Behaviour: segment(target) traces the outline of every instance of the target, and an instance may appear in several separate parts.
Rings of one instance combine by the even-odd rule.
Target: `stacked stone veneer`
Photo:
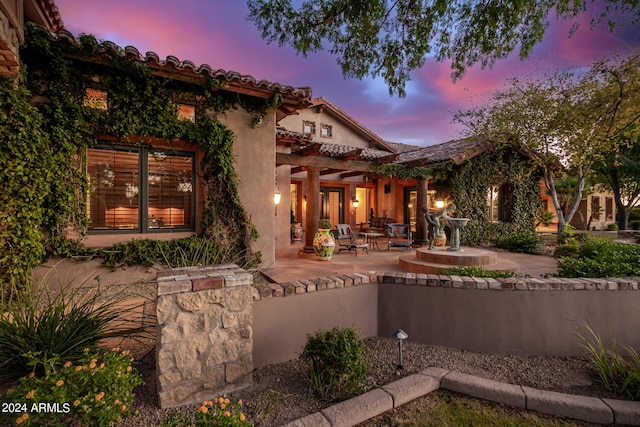
[[[159,271],[157,277],[157,347],[156,352],[159,405],[164,408],[210,400],[225,393],[245,387],[252,382],[253,360],[252,322],[253,316],[252,300],[253,288],[253,277],[236,265],[223,265],[212,267],[192,267]]]

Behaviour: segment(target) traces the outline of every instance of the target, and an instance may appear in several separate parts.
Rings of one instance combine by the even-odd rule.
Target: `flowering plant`
[[[18,385],[9,391],[3,400],[11,403],[13,409],[10,414],[2,414],[4,420],[14,425],[37,426],[66,426],[71,423],[89,426],[113,426],[129,414],[129,408],[133,398],[132,389],[143,382],[138,372],[130,365],[133,360],[128,351],[112,350],[100,356],[85,349],[84,355],[75,365],[68,360],[60,369],[58,356],[43,358],[40,353],[28,353],[32,372],[19,380]],[[36,367],[44,367],[44,375],[36,375]]]
[[[192,423],[187,416],[179,412],[175,413],[163,422],[160,427],[203,427],[208,426],[235,427],[248,427],[253,425],[242,411],[242,401],[240,400],[234,403],[227,398],[218,397],[212,401],[204,401],[199,408]]]

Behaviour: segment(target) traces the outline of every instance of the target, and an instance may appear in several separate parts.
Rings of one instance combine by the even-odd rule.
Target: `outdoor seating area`
[[[367,240],[367,236],[362,233],[354,233],[349,224],[337,224],[334,233],[334,237],[338,245],[338,253],[345,250],[349,252],[354,251],[355,255],[358,256],[358,250],[363,250],[369,253],[369,245]]]
[[[389,251],[393,248],[398,248],[396,247],[412,250],[412,233],[409,224],[392,223],[387,226],[387,230],[388,244],[387,250]]]

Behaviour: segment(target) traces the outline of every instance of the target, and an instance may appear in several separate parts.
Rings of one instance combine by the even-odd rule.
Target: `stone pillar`
[[[252,382],[253,361],[252,356],[253,348],[252,329],[253,307],[252,290],[253,276],[234,264],[220,266],[192,267],[159,271],[157,277],[157,317],[156,372],[160,407],[165,408],[202,402],[245,387]]]
[[[417,204],[416,227],[416,232],[414,238],[414,246],[418,247],[428,245],[428,233],[427,222],[421,210],[421,208],[427,204],[428,178],[419,178],[417,188]]]
[[[309,254],[314,253],[313,244],[314,237],[318,230],[318,223],[320,219],[320,205],[319,201],[320,185],[320,169],[316,167],[306,167],[307,176],[306,187],[307,206],[306,207],[306,222],[305,243],[304,247],[300,252],[304,254]]]

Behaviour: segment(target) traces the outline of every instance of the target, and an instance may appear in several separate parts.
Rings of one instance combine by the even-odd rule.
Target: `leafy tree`
[[[617,222],[620,230],[627,230],[631,208],[640,202],[640,138],[633,143],[621,144],[617,150],[605,153],[601,161],[597,162],[595,166],[597,180],[613,192],[618,214]]]
[[[452,77],[456,79],[464,75],[466,69],[479,62],[484,69],[519,48],[520,59],[528,57],[534,46],[542,40],[553,10],[560,19],[573,19],[587,11],[587,5],[602,9],[600,15],[591,22],[592,27],[605,21],[612,32],[616,26],[616,19],[625,19],[634,24],[640,21],[640,0],[626,0],[583,1],[577,0],[521,0],[515,1],[489,0],[371,0],[362,1],[342,0],[305,0],[301,2],[288,0],[247,0],[250,18],[262,32],[262,37],[269,42],[277,41],[281,45],[290,45],[303,55],[323,49],[323,44],[328,44],[330,54],[335,55],[345,77],[382,76],[389,87],[389,91],[404,96],[406,83],[410,78],[410,72],[421,67],[429,55],[440,61],[452,60]],[[570,32],[577,30],[577,21]]]
[[[615,152],[640,135],[640,106],[637,101],[640,96],[640,52],[636,52],[623,59],[596,62],[586,71],[572,72],[558,72],[535,80],[521,81],[516,78],[510,79],[510,88],[495,93],[489,105],[457,113],[455,119],[467,126],[471,133],[483,132],[509,143],[514,143],[533,160],[542,173],[545,185],[553,203],[558,220],[558,239],[562,238],[566,226],[578,209],[588,176],[593,173],[594,165],[603,159],[605,153]],[[561,194],[558,187],[558,180],[570,169],[577,180],[567,209],[563,209]]]

